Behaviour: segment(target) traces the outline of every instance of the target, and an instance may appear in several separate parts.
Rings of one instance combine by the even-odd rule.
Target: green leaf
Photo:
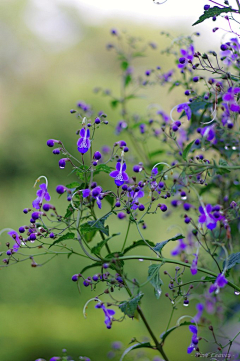
[[[124,254],[125,254],[136,247],[141,246],[147,246],[147,245],[143,240],[140,240],[133,242],[133,244],[128,247],[124,250]],[[156,246],[155,245],[154,243],[148,240],[145,241],[152,247]]]
[[[162,342],[164,342],[167,336],[173,331],[178,328],[182,326],[188,326],[193,324],[192,322],[186,321],[184,322],[179,325],[173,327],[168,330],[160,335],[160,336],[162,340]]]
[[[112,108],[116,108],[120,102],[118,101],[120,100],[115,99],[110,102],[110,103],[112,107]]]
[[[186,147],[183,152],[182,157],[185,161],[187,161],[187,157],[190,151],[193,144],[194,144],[195,140],[193,140],[193,141],[189,143]]]
[[[228,164],[226,160],[222,159],[219,160],[219,165],[222,166],[228,166]]]
[[[131,82],[132,80],[131,74],[130,76],[129,74],[125,76],[125,83],[124,84],[126,88]]]
[[[152,286],[154,287],[155,293],[156,298],[159,299],[161,295],[162,292],[161,287],[163,283],[160,277],[159,271],[161,266],[164,264],[162,263],[158,264],[153,264],[149,266],[148,271],[148,279]]]
[[[227,270],[232,268],[233,267],[238,264],[240,264],[240,252],[236,252],[238,253],[234,253],[230,255],[228,259]],[[223,263],[223,268],[225,268],[225,260]]]
[[[104,172],[108,174],[115,168],[111,167],[110,167],[105,164],[100,164],[96,166],[94,170],[94,175],[101,173],[99,172]]]
[[[66,219],[71,217],[71,216],[74,212],[75,211],[71,204],[69,204],[68,209],[67,207],[66,213],[64,217]]]
[[[50,248],[56,244],[57,244],[63,241],[64,240],[69,239],[73,239],[75,238],[75,234],[71,232],[69,232],[64,235],[60,237],[56,240],[54,241],[52,245],[49,246],[49,248]]]
[[[81,270],[80,274],[84,273],[86,270],[97,267],[101,267],[102,265],[102,263],[101,262],[97,262],[86,266]]]
[[[129,64],[128,62],[124,60],[123,62],[122,60],[121,67],[124,71],[125,70],[128,68]]]
[[[149,153],[149,157],[152,158],[153,157],[161,154],[164,153],[164,150],[157,150]]]
[[[87,243],[91,242],[96,234],[97,231],[95,230],[91,230],[93,231],[90,231],[84,234],[84,239],[85,237],[86,242],[89,242]]]
[[[111,212],[109,212],[103,217],[97,220],[92,221],[88,221],[88,222],[81,225],[80,228],[81,232],[84,234],[85,234],[92,231],[99,231],[108,236],[109,236],[109,227],[104,225],[105,220],[110,216]]]
[[[73,182],[65,186],[68,188],[73,189],[71,188],[76,188],[82,186],[82,183],[77,182]]]
[[[156,244],[156,247],[155,245],[154,250],[160,253],[161,253],[161,252],[163,248],[168,242],[173,241],[174,241],[185,238],[186,237],[181,234],[177,235],[176,236],[171,238],[167,240]]]
[[[103,198],[112,206],[110,207],[112,207],[115,201],[115,198],[112,196],[108,195]]]
[[[100,255],[101,250],[108,241],[113,238],[121,234],[119,233],[115,233],[117,234],[114,234],[111,236],[100,242],[95,246],[91,249],[91,252],[96,255]]]
[[[204,14],[199,17],[199,21],[198,19],[192,26],[196,25],[204,21],[209,18],[212,18],[214,16],[218,16],[222,14],[222,13],[237,12],[230,7],[219,8],[218,6],[213,6],[215,7],[209,8],[209,9],[204,11]]]
[[[144,294],[141,291],[138,295],[128,301],[122,302],[119,306],[119,307],[123,313],[131,318],[133,318],[136,310],[137,310],[137,307],[140,302],[140,301]]]
[[[144,348],[152,348],[152,349],[155,347],[151,346],[152,345],[148,342],[144,342],[146,343],[138,343],[131,346],[125,350],[121,357],[120,361],[122,361],[126,354],[135,349]]]

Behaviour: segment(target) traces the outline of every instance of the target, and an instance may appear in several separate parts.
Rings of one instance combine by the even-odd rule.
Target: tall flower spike
[[[82,128],[80,132],[80,137],[77,143],[78,149],[78,151],[82,154],[86,153],[89,149],[91,145],[90,142],[89,137],[90,139],[90,130],[88,129]]]

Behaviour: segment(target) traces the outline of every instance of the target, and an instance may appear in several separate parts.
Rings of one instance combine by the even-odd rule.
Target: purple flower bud
[[[133,171],[137,173],[141,171],[142,169],[143,168],[138,165],[134,165],[133,167]]]
[[[145,207],[143,204],[140,204],[138,208],[140,212],[141,211],[144,211]]]
[[[145,73],[146,76],[150,76],[151,72],[151,70],[146,70]]]
[[[72,276],[72,280],[73,282],[77,282],[78,280],[78,274],[76,274]]]
[[[173,200],[172,199],[171,204],[173,207],[177,207],[179,203],[179,201],[177,200]]]
[[[120,207],[121,205],[122,204],[118,201],[115,203],[115,207]]]
[[[76,110],[72,109],[70,111],[71,115],[72,113],[76,113]]]
[[[126,216],[126,214],[122,212],[119,212],[117,216],[119,219],[124,219]]]
[[[97,274],[92,277],[93,281],[98,281],[98,275]]]
[[[98,116],[95,120],[95,124],[100,124],[101,121],[99,117]]]
[[[118,35],[118,34],[117,30],[113,28],[114,29],[110,29],[112,30],[110,31],[112,35]]]
[[[64,186],[60,185],[59,184],[56,188],[56,192],[59,194],[63,194],[66,190],[66,188]]]
[[[69,160],[67,158],[63,158],[59,160],[59,165],[60,169],[64,169],[66,165],[66,161]]]
[[[217,17],[215,16],[213,16],[212,19],[212,21],[216,21]]]
[[[194,76],[192,80],[194,81],[192,82],[198,82],[199,81],[199,77],[197,76],[195,78]]]
[[[96,161],[94,161],[92,162],[93,166],[97,166],[98,164],[98,162]]]
[[[54,154],[60,154],[60,148],[56,148],[51,152]]]
[[[30,209],[25,208],[23,211],[23,213],[27,214],[30,210]]]
[[[185,93],[186,96],[189,96],[190,95],[190,91],[188,90],[186,90]]]
[[[222,51],[224,51],[228,50],[228,46],[226,44],[222,44],[220,47]]]
[[[175,123],[177,126],[178,127],[182,126],[181,125],[181,121],[177,120],[176,122],[175,120]]]
[[[13,251],[9,250],[5,253],[9,256],[13,253],[11,252]]]
[[[83,283],[84,286],[87,287],[91,284],[86,280],[84,280]]]
[[[36,236],[35,233],[30,234],[30,238],[29,236],[30,240],[34,241],[32,240],[36,240]]]
[[[172,127],[172,130],[175,132],[179,131],[178,130],[178,126],[174,124]]]
[[[35,221],[32,217],[30,220],[30,223],[35,223]]]
[[[104,263],[102,267],[105,269],[109,268],[109,264],[108,263]]]
[[[164,204],[162,204],[161,203],[160,208],[162,212],[166,212],[167,210],[167,206]]]
[[[210,7],[210,5],[204,5],[204,10],[208,10]]]
[[[49,139],[47,142],[47,144],[49,147],[53,147],[55,143],[60,143],[60,141],[58,140],[53,139]]]
[[[192,205],[188,203],[184,203],[183,208],[184,206],[184,210],[188,211],[192,206]]]
[[[19,226],[19,231],[20,233],[24,233],[25,231],[25,227],[21,226],[20,228]]]
[[[44,212],[45,211],[49,211],[50,207],[50,205],[48,204],[44,204],[43,207]]]
[[[102,156],[100,152],[98,151],[97,150],[94,154],[94,159],[98,160],[101,159]]]
[[[31,219],[37,220],[39,217],[39,213],[41,212],[33,212],[31,216],[33,218]]]
[[[125,153],[129,151],[129,148],[128,147],[124,147],[123,151],[125,152]]]
[[[122,140],[118,142],[120,147],[123,147],[127,145],[125,141],[123,140]]]
[[[188,224],[191,222],[191,218],[189,217],[185,217],[184,221],[187,225]]]
[[[55,236],[55,235],[52,231],[49,236],[50,238],[54,238]]]
[[[195,145],[199,145],[201,143],[199,139],[196,139],[195,141]]]

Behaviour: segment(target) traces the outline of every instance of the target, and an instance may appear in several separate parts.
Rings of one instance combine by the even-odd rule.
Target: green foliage
[[[107,243],[109,240],[119,235],[120,235],[120,233],[116,233],[111,236],[100,242],[95,246],[91,249],[91,252],[96,255],[100,255],[100,253],[102,249]]]
[[[160,253],[161,253],[163,248],[168,242],[173,241],[174,241],[185,238],[185,235],[184,237],[181,233],[180,235],[176,235],[176,236],[171,238],[167,240],[156,244],[156,247],[155,245],[154,250]]]
[[[110,167],[105,164],[100,164],[96,166],[94,170],[94,175],[99,174],[101,172],[103,172],[108,174],[115,168],[111,167]]]
[[[69,232],[64,235],[60,237],[52,243],[53,244],[48,247],[50,248],[56,244],[57,244],[63,241],[64,240],[70,239],[74,239],[75,238],[75,234],[73,232]]]
[[[182,323],[171,328],[165,332],[160,335],[162,336],[160,336],[162,340],[162,342],[164,342],[168,335],[178,328],[184,326],[188,326],[193,324],[193,322],[190,322],[186,321]]]
[[[86,236],[87,233],[90,232],[97,231],[101,232],[106,235],[109,236],[109,227],[104,225],[106,219],[110,216],[111,212],[110,212],[103,217],[97,220],[91,221],[89,221],[85,223],[80,226],[80,231]]]
[[[122,312],[129,317],[132,318],[135,316],[135,313],[140,302],[140,301],[144,294],[141,291],[138,295],[133,298],[132,297],[129,301],[125,301],[120,304],[119,307]]]
[[[154,288],[156,298],[159,299],[161,295],[162,292],[161,287],[163,283],[160,277],[159,270],[160,272],[160,267],[164,264],[162,263],[158,264],[153,264],[149,266],[148,271],[148,279],[151,284]]]
[[[155,245],[154,243],[148,240],[147,239],[145,243],[143,240],[139,240],[134,242],[133,243],[133,244],[128,247],[124,250],[124,254],[125,254],[131,250],[137,247],[142,246],[147,246],[146,242],[152,247],[156,246]]]
[[[182,157],[185,161],[187,161],[187,157],[189,153],[190,152],[193,145],[195,141],[194,139],[193,141],[188,144],[185,148],[183,152]]]
[[[240,264],[240,252],[236,252],[238,253],[234,253],[229,256],[227,264],[227,270],[231,269],[233,267],[238,264]],[[223,268],[225,268],[225,260],[223,263]]]
[[[211,18],[215,16],[218,16],[224,13],[228,13],[237,12],[230,7],[219,8],[218,6],[213,6],[215,7],[209,8],[209,9],[204,11],[204,14],[199,17],[199,21],[198,19],[192,26],[196,25],[204,21],[209,18]]]
[[[141,348],[153,348],[149,342],[144,342],[146,343],[138,343],[131,346],[125,350],[121,357],[120,361],[124,360],[123,359],[130,351]]]

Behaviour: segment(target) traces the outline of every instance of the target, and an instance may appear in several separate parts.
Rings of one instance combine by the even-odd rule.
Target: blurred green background
[[[137,60],[135,66],[136,71],[143,75],[145,70],[159,65],[166,71],[174,65],[160,54],[160,49],[167,46],[166,38],[160,36],[161,28],[142,26],[116,19],[107,22],[102,26],[87,25],[83,17],[70,6],[57,5],[61,15],[57,22],[49,17],[47,25],[37,27],[35,19],[38,9],[32,7],[32,1],[2,1],[0,5],[0,69],[1,73],[0,96],[1,111],[0,116],[1,141],[0,146],[0,229],[8,227],[16,229],[27,222],[22,210],[30,206],[36,191],[33,187],[36,178],[42,175],[47,175],[53,204],[58,198],[55,192],[56,185],[69,183],[74,180],[74,176],[68,176],[70,168],[61,171],[58,166],[58,159],[45,144],[48,138],[61,139],[68,150],[78,157],[76,148],[78,121],[68,110],[76,107],[76,101],[81,100],[92,105],[96,111],[102,110],[107,113],[110,125],[104,129],[101,127],[96,138],[95,149],[100,149],[105,144],[112,145],[114,141],[123,138],[114,136],[114,128],[110,126],[120,120],[121,116],[109,106],[109,98],[99,96],[92,91],[95,86],[102,86],[119,95],[119,79],[120,73],[114,54],[106,50],[106,43],[112,41],[109,31],[113,26],[119,29],[127,29],[129,33],[157,43],[158,49],[148,51],[150,57]],[[0,361],[33,361],[39,357],[48,359],[54,355],[61,355],[61,348],[66,348],[72,356],[87,355],[94,361],[104,361],[112,341],[121,340],[126,347],[132,337],[142,340],[147,334],[143,322],[129,319],[122,323],[114,323],[112,330],[107,330],[103,322],[103,315],[90,304],[88,310],[88,318],[84,320],[82,312],[83,306],[88,299],[95,296],[88,288],[80,295],[75,284],[70,280],[73,274],[79,272],[85,263],[73,255],[69,260],[63,256],[56,258],[43,267],[31,268],[30,261],[6,268],[1,268],[0,318],[1,322],[0,337]],[[152,287],[148,285],[143,290],[145,294],[142,305],[156,335],[160,335],[166,328],[171,307],[170,303],[163,295],[160,300],[154,300]],[[166,352],[172,360],[191,360],[185,353],[191,339],[188,330],[181,329],[172,334],[166,342]],[[178,219],[163,219],[159,215],[148,221],[148,227],[145,236],[155,242],[163,240],[176,234],[176,230],[166,231],[173,223],[182,224]],[[155,88],[147,91],[147,98],[133,103],[132,110],[144,113],[149,102],[162,104],[167,112],[176,104],[176,93],[169,95]],[[138,262],[132,261],[127,265],[128,273],[142,282],[146,281],[148,262]],[[108,223],[113,233],[127,227],[127,222],[114,220],[112,216]],[[181,304],[173,319],[172,326],[184,311]],[[5,250],[5,243],[9,237],[4,233],[1,237],[1,250]],[[129,239],[133,241],[140,238],[135,231],[131,230]],[[187,310],[190,315],[195,315],[195,300]],[[110,181],[106,175],[98,180],[107,187]],[[112,241],[113,249],[118,249],[117,242],[121,242],[121,236]],[[164,283],[163,294],[167,291],[168,279]],[[139,253],[144,255],[145,250],[139,249]],[[126,298],[126,294],[121,294],[122,299]],[[170,255],[168,248],[165,255]],[[126,360],[133,358],[130,354]],[[63,208],[65,201],[61,199]]]

